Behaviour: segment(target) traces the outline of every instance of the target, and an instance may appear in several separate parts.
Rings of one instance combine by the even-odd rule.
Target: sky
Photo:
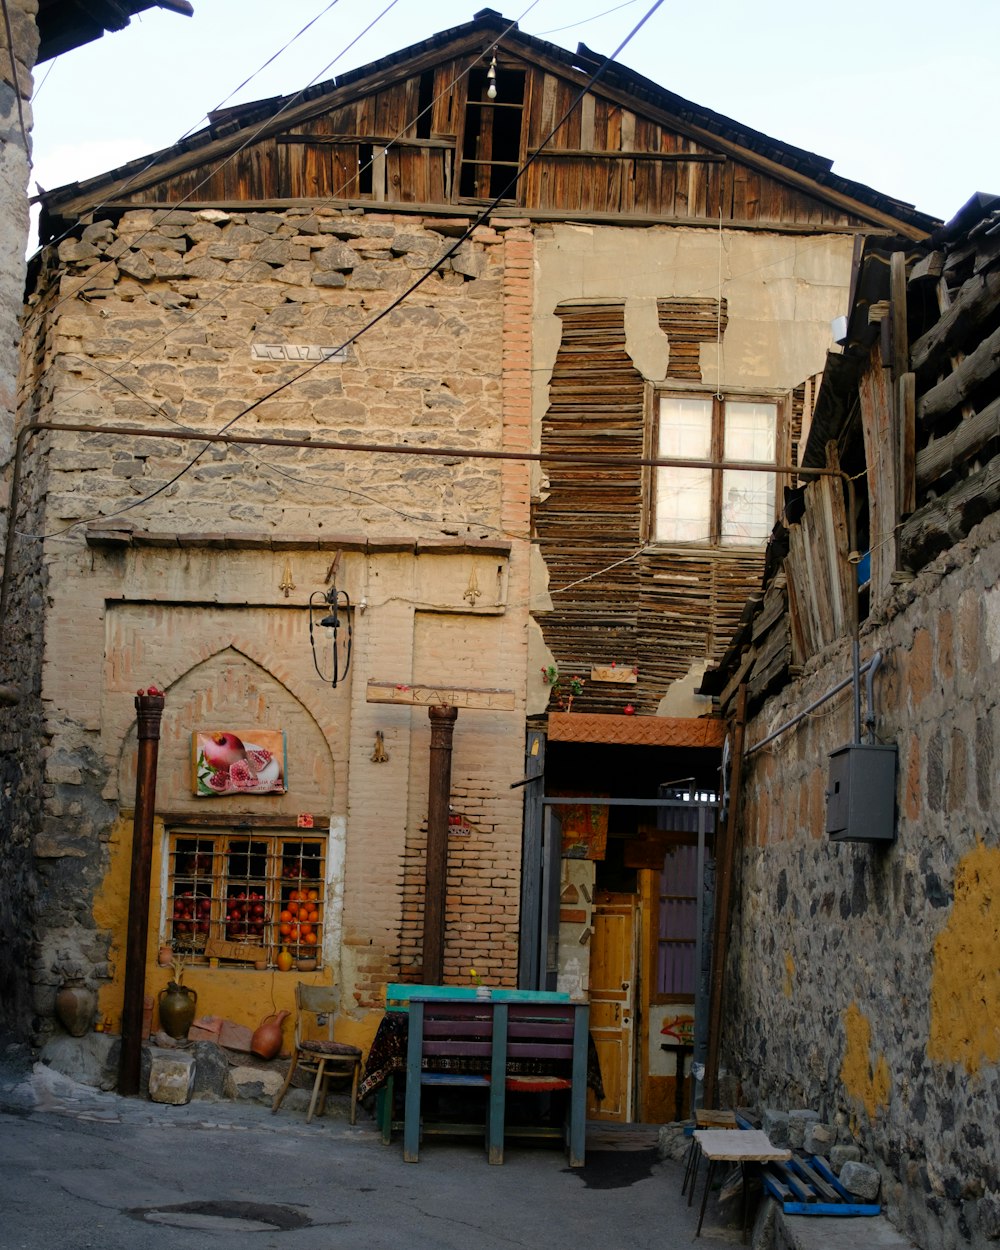
[[[1000,45],[1000,0],[954,0],[945,8],[928,0],[843,0],[835,6],[812,0],[664,0],[615,59],[688,99],[780,140],[833,159],[835,171],[947,221],[975,191],[1000,192],[1000,146],[992,132],[996,114],[996,52]],[[156,8],[132,19],[130,27],[35,68],[32,192],[92,176],[171,144],[202,125],[213,107],[296,92],[311,81],[323,81],[471,19],[488,0],[194,0],[193,19]],[[601,55],[614,52],[655,3],[648,0],[490,0],[519,29],[573,50],[580,41]],[[310,22],[309,30],[280,52]]]

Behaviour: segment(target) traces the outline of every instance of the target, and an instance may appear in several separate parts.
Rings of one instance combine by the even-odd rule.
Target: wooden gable
[[[821,182],[830,163],[749,132],[649,84],[641,99],[628,91],[628,71],[607,74],[576,104],[590,74],[560,49],[520,34],[488,12],[478,20],[358,72],[295,97],[229,109],[212,118],[212,127],[175,148],[84,185],[63,188],[43,198],[48,214],[66,221],[95,204],[177,203],[229,205],[323,199],[354,204],[408,205],[438,211],[481,206],[500,196],[504,205],[539,216],[718,222],[799,228],[862,229],[875,225],[926,233],[888,200],[868,191],[867,202]],[[495,55],[496,99],[488,97],[489,71]]]

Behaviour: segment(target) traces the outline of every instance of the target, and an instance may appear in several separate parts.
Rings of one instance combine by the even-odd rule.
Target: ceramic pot
[[[282,1025],[284,1020],[290,1013],[286,1010],[282,1010],[264,1018],[252,1036],[250,1047],[252,1053],[264,1059],[274,1058],[280,1051],[282,1042]]]
[[[197,993],[191,988],[172,981],[159,993],[159,1012],[161,1028],[171,1037],[178,1040],[185,1038],[195,1018],[197,1001]]]
[[[55,1011],[58,1018],[70,1035],[80,1038],[92,1028],[97,1003],[95,992],[86,986],[82,980],[70,980],[60,987],[55,997]]]
[[[291,953],[287,949],[283,947],[275,960],[277,968],[282,971],[287,971],[291,970],[294,964],[294,959]]]

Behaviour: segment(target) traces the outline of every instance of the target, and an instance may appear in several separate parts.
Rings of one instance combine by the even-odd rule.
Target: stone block
[[[836,1129],[832,1126],[817,1121],[807,1124],[803,1137],[803,1149],[809,1154],[827,1155],[831,1147],[836,1141]]]
[[[788,1145],[789,1131],[789,1118],[788,1113],[781,1110],[770,1108],[765,1108],[762,1115],[762,1127],[774,1147],[784,1147]]]
[[[788,1112],[789,1126],[789,1138],[788,1145],[795,1150],[802,1147],[806,1128],[809,1123],[819,1121],[820,1116],[818,1112],[807,1109],[794,1109]]]
[[[58,1034],[47,1041],[40,1054],[40,1061],[49,1068],[82,1084],[102,1089],[112,1047],[118,1039],[112,1035],[103,1033],[89,1032],[78,1038]]]
[[[228,1088],[231,1096],[237,1100],[265,1102],[269,1104],[280,1089],[284,1081],[284,1074],[276,1069],[262,1068],[248,1065],[231,1068],[228,1077]]]
[[[1000,1240],[1000,1199],[992,1195],[988,1195],[981,1199],[978,1205],[980,1226],[986,1239],[990,1241]]]
[[[196,1072],[195,1055],[189,1052],[169,1052],[157,1048],[152,1050],[149,1079],[149,1099],[155,1102],[172,1105],[184,1105],[190,1102],[194,1089]]]
[[[208,1041],[196,1043],[194,1047],[195,1065],[194,1098],[226,1097],[229,1083],[229,1059],[220,1046]]]
[[[861,1149],[855,1144],[837,1144],[832,1146],[829,1152],[829,1159],[832,1170],[839,1175],[844,1165],[849,1162],[859,1162],[861,1158]]]
[[[879,1194],[881,1179],[879,1172],[875,1169],[865,1164],[855,1161],[849,1161],[844,1164],[839,1177],[841,1184],[852,1194],[868,1202],[872,1202],[876,1200]]]
[[[658,1157],[662,1160],[667,1159],[677,1161],[684,1161],[692,1139],[684,1134],[684,1126],[682,1122],[660,1125],[658,1133]]]

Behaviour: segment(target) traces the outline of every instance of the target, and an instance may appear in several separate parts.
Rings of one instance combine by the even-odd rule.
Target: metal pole
[[[442,705],[428,707],[431,729],[425,884],[423,949],[423,979],[426,984],[437,985],[442,983],[445,927],[445,906],[447,878],[448,840],[453,732],[458,713],[457,706]]]
[[[165,702],[163,695],[141,692],[134,698],[137,715],[138,750],[128,922],[126,941],[124,995],[118,1091],[122,1095],[133,1096],[139,1093],[140,1080],[145,978],[156,783],[160,724]]]

